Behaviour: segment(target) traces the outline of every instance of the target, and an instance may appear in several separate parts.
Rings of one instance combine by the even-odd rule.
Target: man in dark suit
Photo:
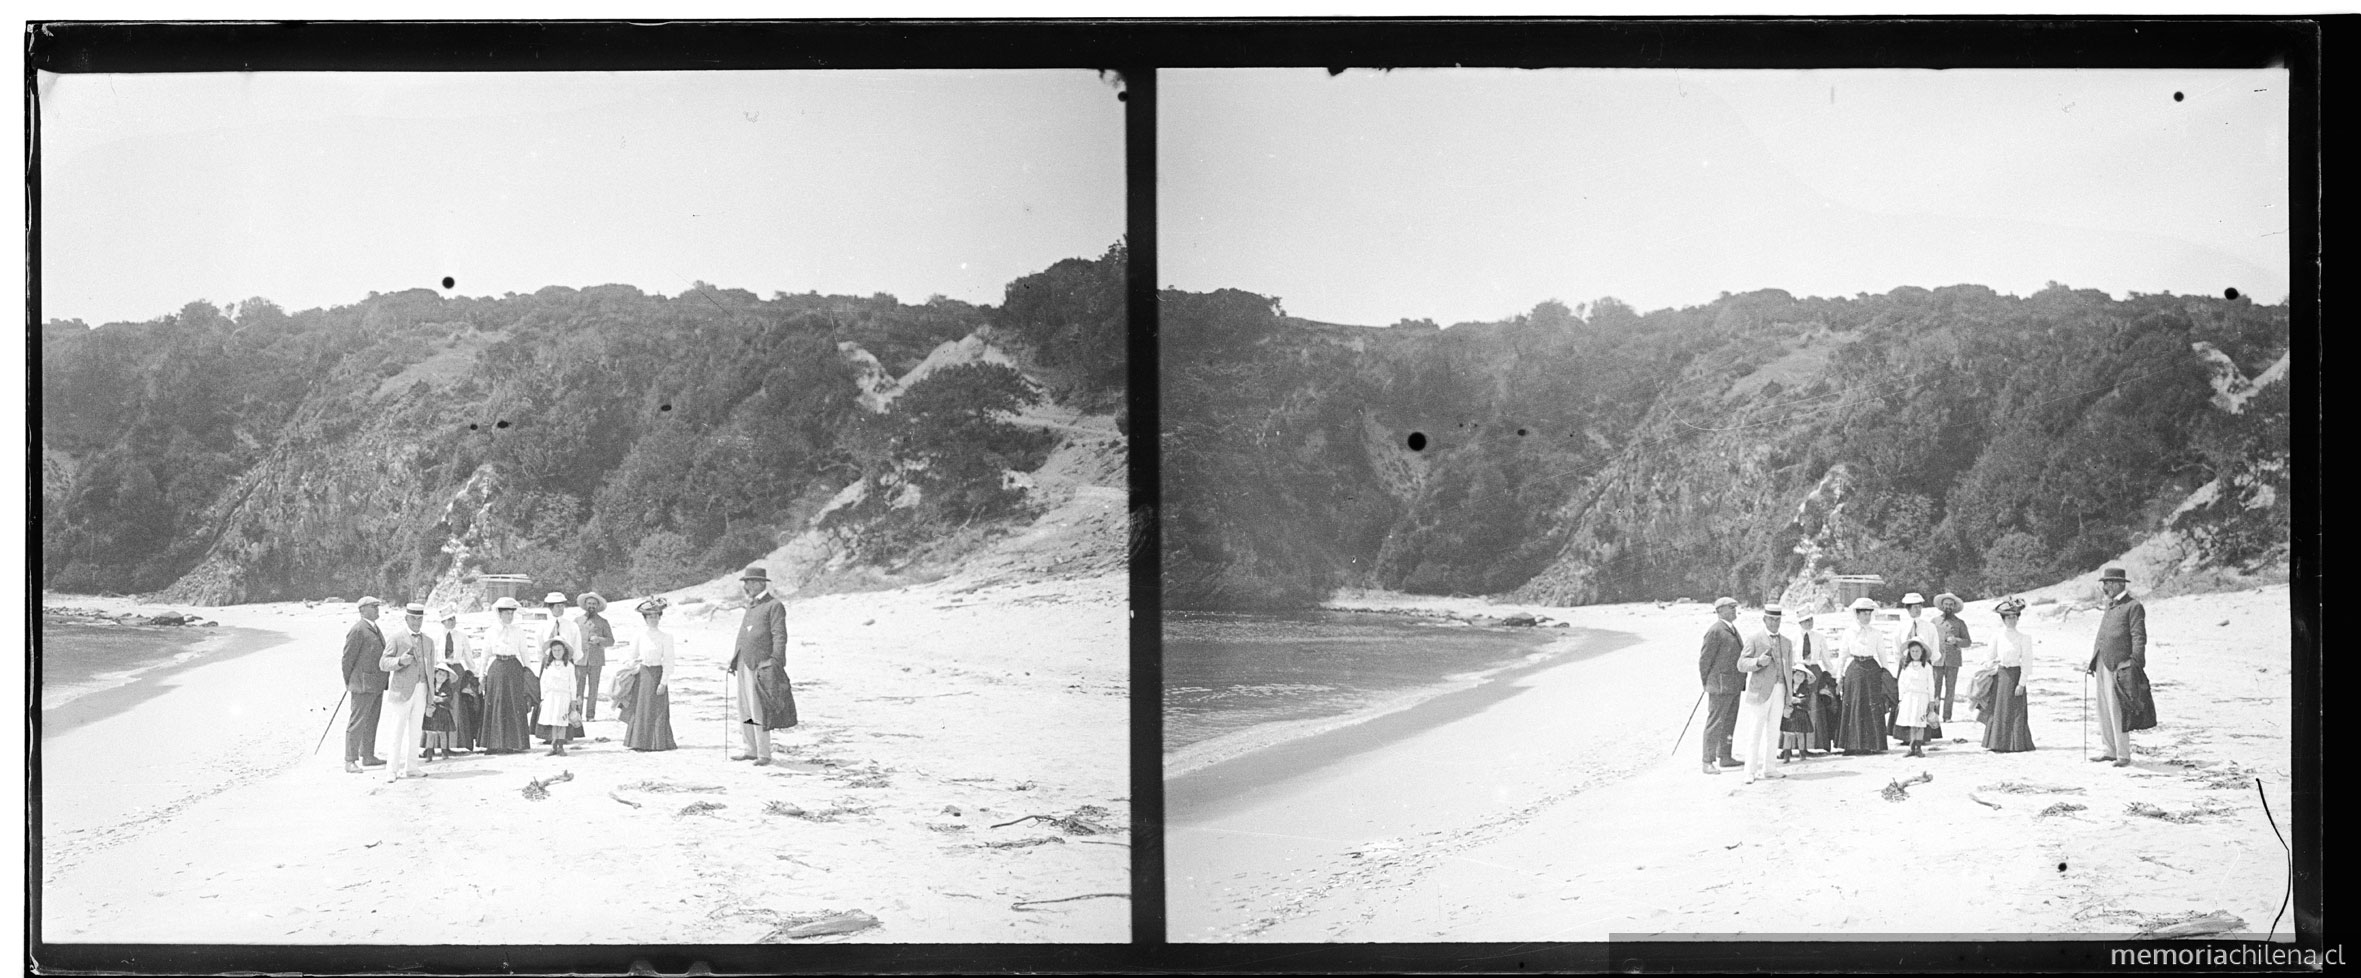
[[[388,687],[388,674],[381,668],[380,659],[385,647],[385,639],[376,621],[379,611],[379,599],[369,595],[360,599],[356,606],[358,617],[346,634],[342,657],[342,676],[352,703],[345,746],[345,770],[349,773],[361,773],[364,767],[384,766],[387,762],[374,754],[384,693]]]
[[[1703,640],[1699,668],[1708,708],[1703,744],[1703,772],[1717,775],[1720,768],[1743,766],[1733,757],[1732,744],[1740,699],[1747,677],[1738,669],[1738,660],[1745,643],[1734,624],[1738,609],[1736,599],[1724,597],[1717,600],[1714,610],[1717,620],[1708,627]]]
[[[746,754],[732,760],[753,759],[757,766],[771,764],[772,758],[771,730],[789,728],[797,723],[791,689],[783,666],[787,635],[783,604],[770,592],[766,568],[753,564],[742,573],[741,584],[748,601],[732,659],[724,667],[731,675],[739,727],[746,744]]]
[[[2156,726],[2156,712],[2145,670],[2146,635],[2144,605],[2128,594],[2128,576],[2122,567],[2108,567],[2100,581],[2107,601],[2086,672],[2097,676],[2099,719],[2104,747],[2103,755],[2092,760],[2113,762],[2117,767],[2130,766],[2133,753],[2130,732]]]

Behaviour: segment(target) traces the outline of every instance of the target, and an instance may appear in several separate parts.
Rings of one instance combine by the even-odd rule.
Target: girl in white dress
[[[553,639],[546,644],[539,677],[542,720],[549,721],[540,725],[539,735],[551,742],[551,756],[565,755],[570,726],[580,722],[581,710],[576,683],[575,652],[564,640]]]
[[[1923,746],[1926,735],[1926,716],[1933,701],[1935,681],[1928,648],[1921,640],[1912,639],[1905,645],[1898,677],[1899,701],[1894,721],[1910,748],[1905,756],[1924,757]]]

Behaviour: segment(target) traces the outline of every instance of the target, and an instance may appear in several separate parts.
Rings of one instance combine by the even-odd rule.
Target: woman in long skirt
[[[539,681],[518,657],[527,641],[516,622],[517,604],[513,598],[501,598],[495,605],[498,622],[492,632],[483,682],[484,704],[480,741],[488,753],[512,753],[529,749],[531,734],[530,719],[539,704]]]
[[[1885,752],[1888,746],[1887,737],[1885,686],[1890,675],[1882,659],[1888,650],[1885,636],[1871,623],[1877,604],[1865,596],[1852,604],[1857,624],[1844,642],[1840,679],[1842,704],[1835,747],[1847,754],[1872,754]]]
[[[643,617],[645,628],[638,645],[637,673],[629,709],[621,711],[627,722],[626,746],[631,750],[644,751],[672,750],[677,746],[670,725],[668,687],[665,679],[674,661],[674,638],[661,630],[661,618],[667,602],[659,596],[642,602],[636,608]]]
[[[2035,749],[2029,728],[2028,705],[2022,672],[2033,646],[2032,639],[2016,628],[2026,603],[2012,596],[1996,606],[2004,630],[1993,646],[1993,662],[1996,667],[1991,716],[1984,729],[1983,745],[1993,752],[2021,752]]]

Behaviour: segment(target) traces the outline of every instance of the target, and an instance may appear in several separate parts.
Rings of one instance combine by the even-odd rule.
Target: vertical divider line
[[[1158,948],[1165,943],[1164,829],[1162,751],[1160,478],[1156,202],[1156,72],[1152,66],[1128,65],[1121,69],[1126,107],[1127,251],[1127,460],[1130,518],[1128,555],[1130,576],[1130,773],[1132,805],[1132,945]]]

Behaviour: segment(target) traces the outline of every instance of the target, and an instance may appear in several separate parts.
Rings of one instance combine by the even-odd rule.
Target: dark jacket
[[[359,694],[380,693],[388,689],[388,676],[380,667],[380,659],[385,647],[385,640],[378,626],[372,621],[361,619],[354,622],[347,632],[342,657],[342,675],[348,692]]]
[[[2098,628],[2092,664],[2118,669],[2127,661],[2144,671],[2147,640],[2144,606],[2128,594],[2106,609]]]
[[[797,719],[790,680],[784,669],[784,656],[787,640],[784,606],[772,594],[765,592],[760,599],[747,607],[737,639],[732,668],[751,668],[762,703],[765,729],[785,729],[796,725]]]
[[[1706,692],[1717,694],[1738,694],[1744,689],[1746,676],[1738,668],[1737,664],[1745,643],[1733,624],[1717,618],[1708,628],[1703,640],[1699,665],[1701,682]]]
[[[2105,611],[2097,632],[2091,666],[2104,666],[2113,671],[2123,728],[2132,731],[2154,728],[2157,724],[2157,712],[2145,667],[2147,642],[2144,606],[2127,593]]]
[[[1937,620],[1938,630],[1942,636],[1944,648],[1937,650],[1929,650],[1935,653],[1938,660],[1934,663],[1937,668],[1958,669],[1962,664],[1966,651],[1973,642],[1966,622],[1956,615],[1945,613]]]
[[[580,652],[578,665],[586,669],[604,668],[606,649],[613,644],[614,638],[610,625],[600,614],[586,611],[580,624],[584,647]]]

